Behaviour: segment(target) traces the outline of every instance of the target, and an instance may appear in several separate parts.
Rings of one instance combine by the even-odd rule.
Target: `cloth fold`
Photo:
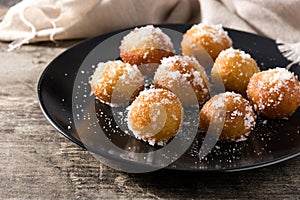
[[[201,4],[202,20],[211,23],[220,23],[227,27],[237,29],[262,35],[275,39],[280,39],[289,42],[300,42],[300,0],[291,0],[287,1],[283,0],[211,0],[200,0]]]
[[[84,38],[93,36],[118,29],[134,26],[146,24],[173,23],[190,23],[199,21],[197,13],[199,9],[199,5],[198,0],[168,0],[164,1],[158,0],[121,0],[85,0],[84,2],[79,0],[24,0],[10,8],[0,24],[0,40],[5,41],[14,41],[10,46],[15,48],[23,44],[41,41],[52,40],[73,39]]]
[[[123,28],[148,24],[177,23],[197,23],[203,21],[213,24],[223,24],[223,26],[250,32],[289,42],[296,42],[300,40],[300,0],[232,0],[121,0],[87,0],[83,1],[77,0],[24,0],[10,8],[0,24],[0,41],[13,41],[9,47],[16,48],[26,43],[31,43],[41,41],[85,38]]]

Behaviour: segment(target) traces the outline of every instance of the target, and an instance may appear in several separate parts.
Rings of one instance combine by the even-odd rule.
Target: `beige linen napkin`
[[[227,27],[251,32],[267,36],[274,39],[280,39],[289,42],[300,42],[300,0],[200,0],[201,4],[202,20],[211,23],[222,24]]]
[[[300,0],[190,0],[38,0],[24,0],[12,8],[11,7],[0,24],[0,40],[5,41],[13,41],[10,47],[15,48],[23,44],[38,41],[83,38],[89,37],[118,29],[145,24],[174,23],[193,23],[204,21],[214,24],[222,24],[227,27],[251,32],[288,42],[298,42],[300,38]]]
[[[22,2],[10,8],[0,25],[0,40],[5,41],[14,41],[9,47],[14,48],[26,43],[49,40],[73,39],[90,37],[99,34],[122,28],[145,24],[172,23],[182,23],[195,22],[199,20],[199,5],[198,0],[106,0],[38,0],[23,0]]]

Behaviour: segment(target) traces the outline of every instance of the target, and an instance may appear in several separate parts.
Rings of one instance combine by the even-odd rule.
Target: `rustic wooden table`
[[[160,171],[144,174],[129,174],[117,171],[103,165],[88,152],[82,149],[64,137],[48,123],[39,108],[36,89],[40,74],[51,60],[70,46],[70,42],[65,42],[57,46],[50,43],[44,43],[37,45],[25,46],[18,50],[11,52],[6,52],[7,44],[0,43],[0,141],[0,199],[119,199],[248,199],[300,199],[300,157],[273,166],[244,172],[208,174],[200,173],[188,173],[172,171]]]
[[[114,199],[118,198],[125,199],[130,198],[145,199],[182,199],[191,198],[216,199],[225,198],[242,199],[247,198],[254,199],[271,198],[300,199],[300,157],[273,166],[255,170],[235,173],[215,174],[191,173],[161,171],[145,174],[129,174],[113,170],[103,165],[88,152],[82,149],[64,137],[48,123],[39,108],[36,89],[39,77],[43,70],[52,59],[67,48],[70,43],[64,42],[58,47],[50,43],[22,47],[21,49],[11,52],[6,51],[7,44],[0,43],[0,131],[1,135],[0,142],[0,198],[7,199],[13,198],[20,199],[70,199],[79,198]]]

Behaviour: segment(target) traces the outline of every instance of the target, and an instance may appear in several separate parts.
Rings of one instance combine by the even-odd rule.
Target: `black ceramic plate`
[[[94,96],[90,95],[90,90],[88,82],[88,78],[93,72],[92,65],[96,65],[98,62],[117,59],[119,54],[118,47],[123,36],[133,29],[128,29],[99,36],[85,41],[69,49],[53,60],[45,70],[40,79],[38,86],[38,94],[41,107],[46,117],[55,128],[59,130],[62,134],[80,146],[86,148],[82,141],[79,132],[86,131],[88,135],[89,127],[97,122],[102,128],[108,121],[104,119],[111,117],[111,108],[95,100]],[[257,121],[257,126],[251,133],[247,141],[235,143],[226,143],[218,142],[212,152],[205,159],[199,160],[198,154],[200,140],[197,136],[190,148],[177,160],[172,164],[167,167],[167,169],[194,171],[235,171],[251,169],[266,166],[295,157],[300,154],[300,110],[298,109],[292,116],[287,119],[277,120],[272,120],[259,117]],[[280,53],[274,40],[252,34],[230,29],[226,29],[233,41],[233,47],[249,52],[257,62],[262,71],[263,70],[277,66],[284,67],[289,63]],[[116,124],[111,123],[114,128],[105,129],[105,134],[109,140],[122,149],[135,146],[135,152],[147,152],[157,150],[157,147],[153,147],[144,142],[136,140],[135,138],[115,129]],[[184,33],[191,25],[162,25],[161,27],[171,38],[174,44],[177,53],[180,53],[180,36],[175,32]],[[130,160],[119,155],[108,151],[104,148],[98,148],[95,153],[108,160],[113,160],[116,162],[125,163],[130,166],[144,166],[145,163],[134,160]],[[74,120],[74,102],[78,95],[84,95],[85,103],[92,108],[88,115],[83,115]],[[291,69],[295,74],[300,75],[300,67],[295,65]],[[75,105],[76,109],[80,110],[84,113],[86,108],[81,105]],[[97,59],[90,61],[86,59],[87,55]],[[93,118],[86,124],[87,118]],[[90,146],[96,145],[102,146],[101,142]],[[79,88],[76,95],[74,88]],[[101,54],[93,55],[100,50]],[[94,52],[92,51],[95,47],[99,48]],[[75,125],[75,123],[80,123],[80,127]],[[113,39],[106,40],[113,37]]]

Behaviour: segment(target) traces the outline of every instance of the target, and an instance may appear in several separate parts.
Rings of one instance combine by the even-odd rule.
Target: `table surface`
[[[49,124],[40,110],[37,97],[37,83],[40,75],[50,61],[75,42],[62,42],[58,46],[51,43],[43,43],[36,45],[24,46],[20,49],[12,52],[7,52],[7,43],[0,43],[0,135],[0,199],[118,199],[225,199],[300,199],[300,157],[295,158],[269,167],[249,171],[230,173],[191,173],[171,171],[160,171],[144,174],[129,174],[114,170],[102,164],[89,153],[67,139]],[[0,4],[0,16],[3,11]]]

